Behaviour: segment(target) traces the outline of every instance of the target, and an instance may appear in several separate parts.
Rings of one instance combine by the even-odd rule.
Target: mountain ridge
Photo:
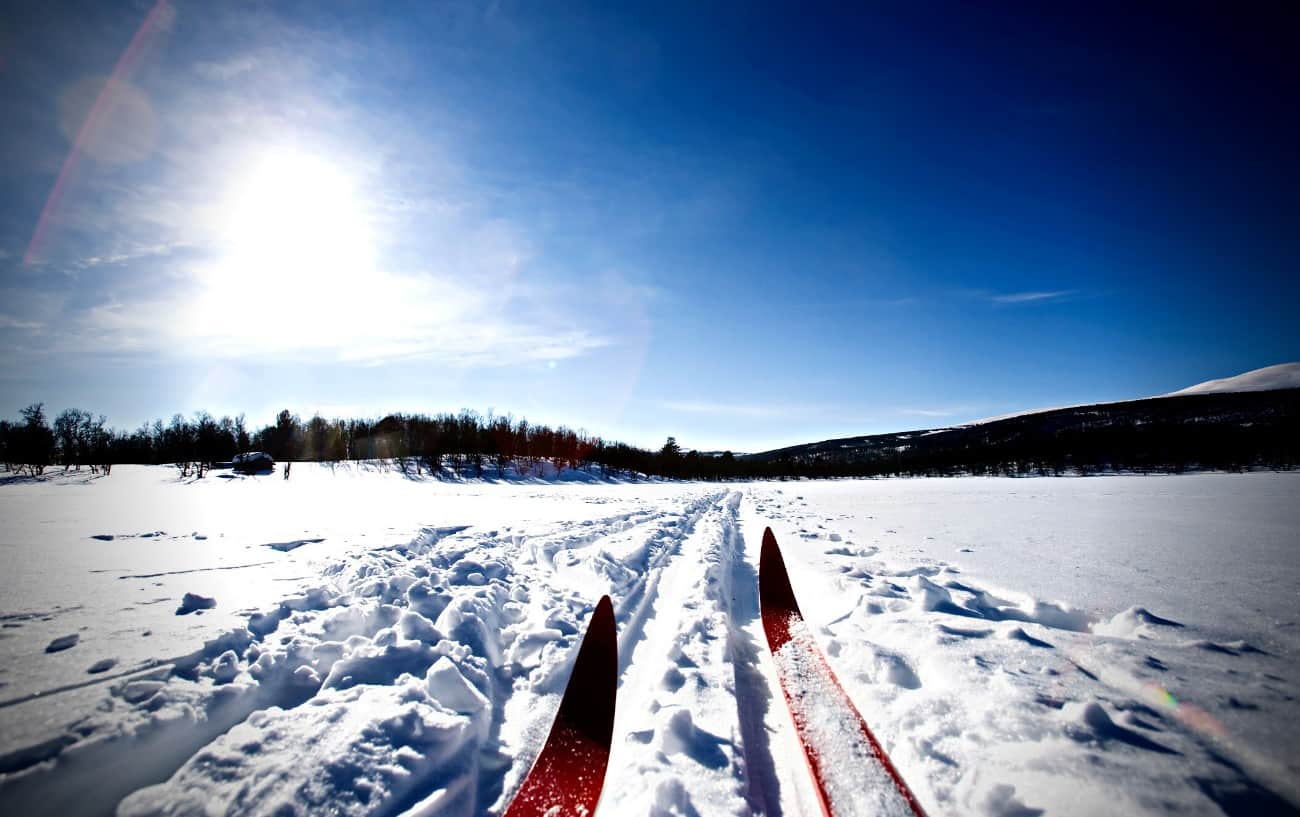
[[[1174,393],[1139,399],[1036,410],[955,426],[829,439],[750,454],[745,459],[756,462],[795,462],[817,470],[850,467],[868,473],[965,472],[1025,472],[1084,467],[1097,469],[1274,466],[1291,468],[1300,450],[1300,364],[1282,364],[1204,383]]]

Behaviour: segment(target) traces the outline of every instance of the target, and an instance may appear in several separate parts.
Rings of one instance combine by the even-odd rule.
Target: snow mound
[[[1155,615],[1144,607],[1133,606],[1117,614],[1107,621],[1100,622],[1093,627],[1095,634],[1118,638],[1150,640],[1158,638],[1164,630],[1183,628],[1184,624]]]

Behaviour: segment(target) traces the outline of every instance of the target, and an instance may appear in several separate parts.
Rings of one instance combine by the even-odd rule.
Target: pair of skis
[[[824,814],[828,817],[864,814],[924,817],[922,808],[839,683],[801,615],[774,533],[765,529],[760,557],[759,591],[762,622],[780,682]],[[605,595],[594,611],[548,739],[503,817],[591,817],[599,800],[611,748],[617,681],[617,644],[612,602]]]

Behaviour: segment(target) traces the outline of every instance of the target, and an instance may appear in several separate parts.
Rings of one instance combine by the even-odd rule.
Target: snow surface
[[[1300,629],[1298,625],[1300,474],[1264,474],[1032,479],[899,480],[724,484],[571,481],[439,481],[380,466],[298,465],[289,481],[277,474],[180,479],[176,469],[120,466],[107,478],[80,473],[0,481],[0,814],[481,815],[503,810],[546,736],[586,621],[602,593],[615,599],[621,674],[614,743],[600,815],[818,814],[818,807],[758,620],[757,553],[764,525],[774,527],[812,637],[922,805],[933,815],[1293,813],[1299,805]]]
[[[1177,395],[1234,392],[1248,392],[1281,389],[1300,388],[1300,362],[1292,362],[1262,368],[1231,377],[1207,381],[1172,393]]]

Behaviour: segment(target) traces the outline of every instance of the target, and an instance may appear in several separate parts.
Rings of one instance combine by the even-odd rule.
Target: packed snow
[[[599,815],[815,815],[819,808],[757,615],[757,550],[765,525],[775,530],[812,638],[923,807],[932,815],[1222,814],[1294,813],[1300,805],[1300,688],[1299,564],[1300,474],[1269,473],[1038,479],[945,479],[719,484],[603,481],[579,472],[569,480],[441,481],[378,463],[335,467],[298,462],[292,472],[182,479],[174,468],[117,466],[110,478],[74,472],[0,480],[0,813],[82,815],[472,815],[501,813],[544,741],[589,616],[603,593],[614,598],[621,670],[613,749]]]

